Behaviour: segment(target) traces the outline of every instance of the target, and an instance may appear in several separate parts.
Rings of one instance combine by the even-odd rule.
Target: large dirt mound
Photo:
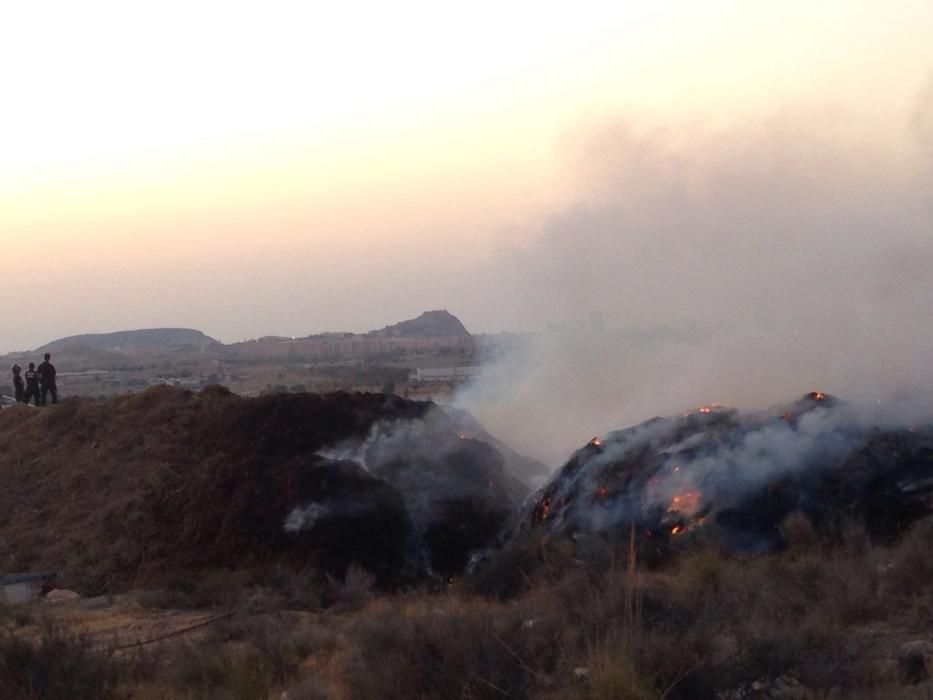
[[[872,414],[822,393],[814,392],[787,406],[749,415],[721,406],[707,406],[683,416],[656,419],[595,439],[576,452],[544,488],[529,501],[519,527],[521,537],[598,535],[627,537],[634,527],[647,555],[663,556],[678,542],[703,537],[734,551],[766,551],[785,544],[785,521],[791,514],[803,514],[813,527],[829,532],[854,521],[879,538],[895,537],[913,521],[931,511],[933,503],[933,429],[928,425],[898,426],[876,411]]]
[[[501,455],[484,443],[462,439],[448,419],[431,404],[378,394],[283,395],[244,399],[217,387],[197,394],[161,386],[140,394],[108,400],[75,399],[41,410],[18,406],[0,412],[0,571],[57,570],[63,583],[92,593],[152,584],[209,567],[319,564],[337,571],[356,560],[386,581],[457,571],[465,566],[472,551],[489,545],[522,495],[521,486],[505,475]],[[407,443],[392,436],[414,433],[423,441],[416,456],[406,457]],[[367,460],[359,457],[361,445],[367,448]]]

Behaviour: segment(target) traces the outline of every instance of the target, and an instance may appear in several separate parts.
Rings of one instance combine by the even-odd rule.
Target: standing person
[[[28,368],[24,374],[25,378],[26,388],[23,403],[28,404],[33,398],[36,406],[40,406],[40,394],[39,375],[35,368],[35,363],[29,363]]]
[[[47,353],[44,356],[44,362],[40,364],[37,371],[40,377],[41,385],[41,404],[46,406],[48,393],[52,394],[52,403],[57,404],[58,395],[56,383],[56,370],[50,361],[51,354]]]
[[[17,363],[12,366],[13,381],[15,401],[19,403],[23,402],[25,391],[25,387],[21,371],[22,369]]]

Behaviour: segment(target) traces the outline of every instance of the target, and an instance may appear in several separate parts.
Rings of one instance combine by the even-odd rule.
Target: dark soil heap
[[[429,402],[414,402],[380,394],[278,395],[245,400],[219,387],[197,393],[162,387],[111,400],[72,399],[40,411],[20,406],[0,412],[0,571],[56,570],[61,584],[92,593],[148,586],[213,567],[305,566],[314,563],[338,574],[354,560],[388,583],[463,568],[472,550],[489,546],[514,508],[521,489],[504,474],[501,455],[486,444],[463,439]],[[436,457],[424,448],[410,465],[396,452],[384,474],[377,475],[355,462],[320,456],[321,451],[347,441],[364,441],[376,426],[420,422],[431,415],[430,439],[437,443]],[[417,514],[406,491],[424,472],[433,486],[417,493]],[[450,491],[451,483],[475,483],[473,490]],[[405,475],[394,484],[392,474]]]
[[[933,507],[933,427],[926,425],[891,427],[880,414],[872,416],[827,394],[813,391],[790,405],[748,415],[722,406],[706,406],[681,417],[659,418],[593,440],[576,452],[529,504],[517,534],[523,540],[559,535],[581,541],[592,535],[626,539],[634,527],[646,557],[665,557],[677,543],[702,539],[733,552],[760,552],[779,549],[786,543],[785,519],[802,516],[813,526],[829,535],[850,523],[858,525],[880,540],[892,540]]]

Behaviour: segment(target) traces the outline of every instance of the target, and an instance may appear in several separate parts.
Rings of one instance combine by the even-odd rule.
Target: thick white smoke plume
[[[885,124],[839,110],[795,110],[724,129],[681,124],[648,129],[621,118],[579,132],[566,140],[582,191],[577,204],[554,217],[531,246],[492,264],[488,276],[512,280],[497,301],[514,326],[550,330],[530,337],[522,350],[487,368],[486,380],[461,394],[461,404],[518,450],[557,465],[592,435],[711,402],[757,409],[817,388],[865,404],[933,394],[933,99],[932,81],[907,110],[894,109]]]

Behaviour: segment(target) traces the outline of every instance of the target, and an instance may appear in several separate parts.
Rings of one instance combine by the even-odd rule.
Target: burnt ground
[[[504,473],[501,455],[483,443],[464,439],[433,410],[433,404],[379,394],[279,395],[246,400],[218,387],[195,393],[161,386],[136,395],[107,400],[71,399],[42,411],[20,406],[0,412],[0,571],[57,571],[58,584],[92,594],[153,586],[210,568],[321,567],[338,575],[355,560],[386,584],[420,578],[465,565],[471,549],[484,546],[513,509],[520,487]],[[460,480],[479,484],[464,500],[446,491],[446,479],[432,477],[436,490],[419,494],[416,514],[403,482],[393,483],[391,476],[377,476],[350,461],[321,457],[319,451],[342,442],[365,439],[374,426],[420,422],[431,412],[431,439],[439,448],[434,459],[421,457],[422,466],[405,469],[406,479],[416,483],[419,469],[444,476],[449,461]],[[288,531],[284,524],[296,511],[313,515]],[[470,523],[483,524],[471,536]]]

